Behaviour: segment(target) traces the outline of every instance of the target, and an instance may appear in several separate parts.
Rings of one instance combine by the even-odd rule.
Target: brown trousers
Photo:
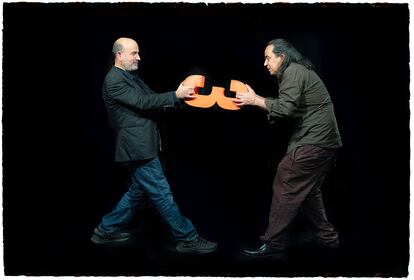
[[[300,210],[310,222],[315,231],[320,242],[327,244],[338,242],[338,235],[331,224],[328,220],[326,215],[322,197],[321,189],[326,173],[330,168],[334,160],[336,154],[336,150],[326,149],[310,145],[305,145],[298,148],[286,155],[279,164],[273,185],[273,194],[268,227],[262,239],[264,242],[268,243],[270,247],[277,249],[285,249],[286,245],[283,239],[289,226]]]

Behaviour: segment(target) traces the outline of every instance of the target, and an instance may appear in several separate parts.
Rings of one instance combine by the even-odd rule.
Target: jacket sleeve
[[[285,71],[284,75],[281,82],[279,86],[279,98],[266,98],[265,103],[270,117],[277,117],[281,118],[288,117],[293,117],[295,112],[299,105],[304,86],[304,73],[299,69],[295,67],[288,67]]]
[[[117,76],[113,76],[106,80],[105,81],[104,86],[107,93],[109,97],[118,102],[122,104],[134,107],[141,110],[145,110],[157,108],[174,104],[174,92],[170,92],[159,94],[155,94],[152,90],[146,91],[151,94],[147,94],[144,90],[134,86],[127,82],[124,78]]]

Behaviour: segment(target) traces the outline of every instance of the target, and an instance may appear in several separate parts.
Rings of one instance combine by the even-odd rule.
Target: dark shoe
[[[286,258],[286,254],[283,250],[274,249],[270,247],[266,244],[265,243],[256,249],[250,250],[245,249],[245,250],[241,251],[246,255],[252,257],[260,258],[264,258],[268,257],[285,259]]]
[[[205,239],[200,236],[199,235],[196,239],[189,241],[179,241],[176,247],[176,250],[181,253],[191,253],[202,254],[209,253],[213,252],[217,250],[217,243],[209,241]]]
[[[96,244],[102,244],[116,242],[120,242],[128,240],[131,236],[130,233],[119,232],[111,234],[108,234],[103,232],[98,228],[94,228],[94,233],[91,239],[92,242]]]
[[[326,242],[318,241],[318,245],[323,248],[328,249],[338,249],[339,247],[339,242],[340,241],[336,240],[331,242]]]

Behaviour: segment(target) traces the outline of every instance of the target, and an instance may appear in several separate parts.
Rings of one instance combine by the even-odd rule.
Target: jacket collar
[[[137,81],[137,79],[136,75],[133,74],[129,72],[115,66],[113,66],[114,69],[123,75],[128,79],[132,81]]]

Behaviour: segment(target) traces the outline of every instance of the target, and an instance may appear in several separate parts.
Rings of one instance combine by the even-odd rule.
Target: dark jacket
[[[288,147],[289,152],[300,146],[307,144],[333,149],[341,147],[342,143],[336,120],[332,103],[327,89],[322,81],[316,73],[300,64],[295,63],[291,63],[286,69],[279,84],[279,97],[274,99],[272,98],[266,98],[265,103],[271,118],[290,118],[293,122],[293,130]]]
[[[149,89],[147,85],[140,79],[121,69],[114,66],[107,74],[104,80],[102,91],[103,91],[103,99],[113,126],[116,130],[116,139],[115,162],[127,162],[154,158],[157,154],[159,149],[159,135],[155,119],[156,108],[174,105],[175,99],[175,92],[170,92],[158,94]]]

